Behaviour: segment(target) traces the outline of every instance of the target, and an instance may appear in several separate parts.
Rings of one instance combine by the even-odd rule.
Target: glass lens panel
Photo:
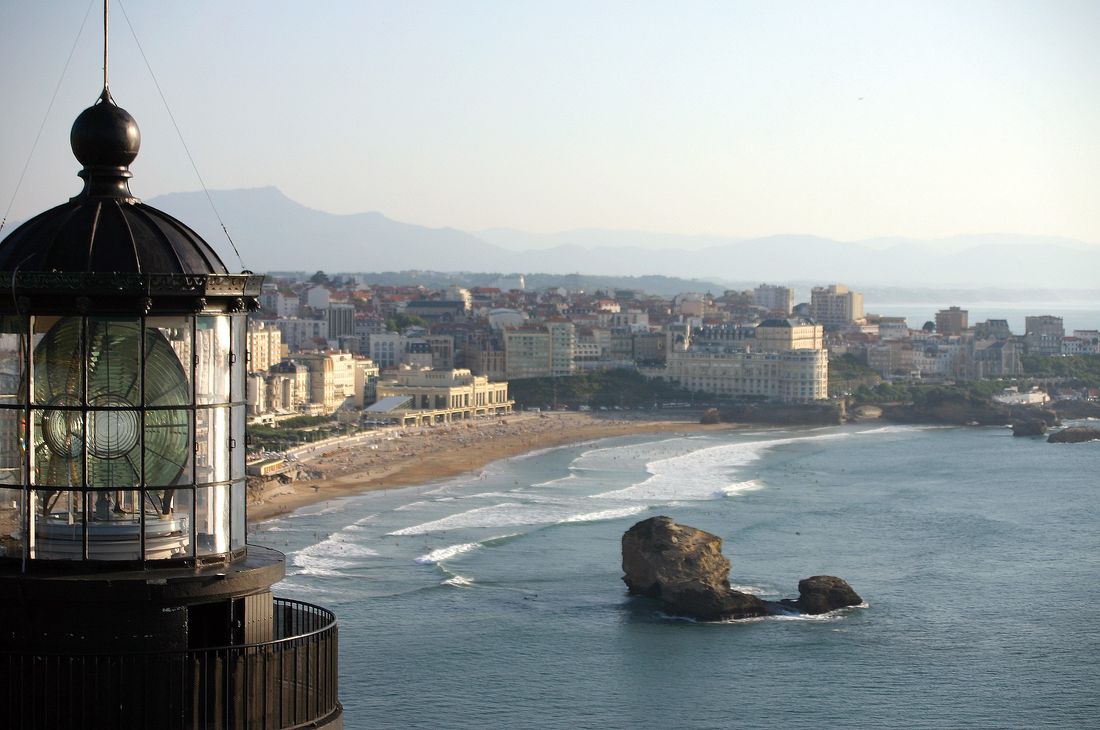
[[[20,317],[0,316],[0,404],[11,404],[25,402],[25,334],[26,320]]]
[[[141,351],[140,320],[133,318],[89,317],[87,324],[87,384],[89,405],[100,407],[136,407],[141,405],[141,374],[140,363]]]
[[[191,375],[193,358],[192,335],[192,318],[185,316],[172,317],[147,317],[144,342],[145,350],[145,402],[149,405],[175,406],[191,404]]]
[[[83,322],[82,317],[34,317],[33,321],[34,401],[39,404],[52,405],[64,404],[79,405],[83,400],[84,359],[82,338]]]
[[[22,556],[23,546],[23,513],[22,506],[23,494],[22,489],[0,488],[0,557],[18,558]]]
[[[245,406],[234,406],[231,408],[232,418],[231,467],[231,479],[243,479],[245,475],[246,453]]]
[[[83,501],[81,492],[66,490],[36,490],[31,492],[32,539],[30,557],[37,559],[78,560],[83,559]]]
[[[191,539],[191,524],[194,493],[192,489],[163,489],[146,491],[146,560],[159,560],[189,557],[193,555]]]
[[[246,361],[247,357],[245,340],[246,324],[246,315],[231,315],[232,340],[231,367],[231,390],[232,400],[240,402],[246,399],[245,386]]]
[[[196,491],[196,505],[197,555],[224,553],[229,551],[230,519],[230,492],[227,485],[199,488]]]
[[[86,494],[88,502],[86,512],[88,536],[88,558],[94,560],[140,560],[140,526],[141,493],[136,490],[97,490]]]
[[[7,408],[0,408],[0,484],[11,484],[22,485],[24,478],[25,450],[25,428],[24,413],[23,409]]]
[[[246,539],[246,486],[244,480],[234,482],[231,487],[232,527],[231,548],[235,550],[244,546]]]
[[[31,442],[33,451],[34,469],[32,476],[34,484],[64,487],[83,486],[83,439],[84,435],[83,414],[77,410],[37,409],[32,412],[32,428]]]
[[[229,409],[225,407],[215,407],[196,410],[196,448],[195,453],[196,475],[196,483],[207,483],[229,480]]]
[[[97,410],[89,410],[87,415],[88,485],[96,488],[137,486],[140,482],[141,462],[140,436],[141,432],[141,416],[138,410]]]
[[[191,411],[182,409],[159,409],[145,411],[145,484],[149,486],[167,486],[193,483],[191,433]]]
[[[195,341],[196,363],[195,379],[196,385],[196,401],[200,404],[225,403],[229,402],[230,346],[230,328],[229,315],[196,316],[196,337]]]

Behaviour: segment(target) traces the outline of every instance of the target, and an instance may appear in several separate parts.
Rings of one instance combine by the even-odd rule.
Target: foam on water
[[[748,585],[730,585],[731,590],[757,596],[769,596],[780,595],[777,591],[756,586]]]
[[[860,435],[886,434],[899,433],[910,433],[920,431],[947,428],[951,426],[921,425],[887,425],[856,432]]]
[[[728,496],[727,489],[740,483],[730,481],[731,473],[761,458],[766,451],[780,445],[798,442],[831,440],[850,437],[848,431],[723,444],[701,449],[684,454],[654,461],[646,464],[646,470],[651,476],[643,481],[624,488],[594,495],[593,498],[632,500],[659,502],[671,500],[705,500]]]
[[[403,528],[386,533],[391,536],[403,536],[470,528],[491,528],[505,526],[518,526],[554,523],[570,515],[567,509],[561,505],[511,502],[504,502],[498,504],[469,510],[424,523]]]
[[[414,562],[418,564],[436,564],[446,560],[479,548],[483,546],[483,542],[470,542],[445,547],[434,550],[424,555],[415,558]]]
[[[423,507],[429,504],[429,502],[421,500],[408,503],[394,507],[392,510],[398,512],[412,510]]]
[[[378,552],[363,545],[350,541],[349,537],[341,532],[337,532],[318,542],[292,554],[290,558],[291,565],[299,569],[295,574],[331,576],[336,577],[344,575],[342,571],[360,565],[363,559],[378,556]]]
[[[613,509],[608,509],[574,515],[565,518],[558,521],[558,524],[564,524],[583,523],[617,519],[634,515],[647,511],[649,507],[645,505],[641,506],[635,506]]]
[[[578,475],[575,473],[571,473],[566,476],[542,482],[534,483],[530,485],[533,488],[538,488],[556,486],[566,482],[579,479]],[[570,467],[570,468],[572,472],[572,467]]]
[[[765,486],[757,480],[747,480],[749,481],[739,482],[719,489],[714,492],[713,496],[719,498],[733,496],[740,493],[762,489]]]
[[[440,585],[455,587],[468,587],[472,586],[474,582],[473,579],[459,575],[455,575],[442,581]]]

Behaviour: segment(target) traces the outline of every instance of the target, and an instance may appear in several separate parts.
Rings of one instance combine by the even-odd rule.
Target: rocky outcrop
[[[1011,424],[1014,436],[1022,437],[1037,436],[1043,435],[1047,431],[1047,426],[1044,421],[1037,419],[1030,419],[1028,420],[1015,421]]]
[[[1047,440],[1050,443],[1079,443],[1096,440],[1100,440],[1100,429],[1091,427],[1068,427],[1050,435]]]
[[[820,575],[801,580],[798,585],[799,593],[799,599],[791,604],[799,611],[809,614],[822,614],[842,608],[852,606],[857,606],[863,603],[862,599],[850,586],[846,581],[834,576]]]
[[[1031,406],[1010,406],[980,399],[968,397],[934,403],[883,405],[883,419],[899,423],[997,426],[1018,421],[1029,421],[1038,420],[1050,427],[1059,423],[1058,414],[1048,409]]]
[[[863,599],[843,580],[834,576],[815,576],[799,581],[799,599],[787,599],[777,602],[763,601],[752,595],[733,590],[729,586],[730,561],[722,554],[722,539],[712,534],[695,528],[676,524],[669,516],[652,517],[636,524],[622,536],[622,555],[623,579],[631,594],[659,599],[669,613],[706,620],[736,619],[794,612],[818,614],[861,604]]]
[[[860,405],[852,410],[850,419],[857,422],[864,421],[875,420],[881,418],[883,414],[882,408],[872,405]]]
[[[624,534],[622,540],[622,555],[623,579],[631,593],[661,600],[670,612],[705,620],[715,620],[761,616],[767,613],[766,605],[754,596],[732,590],[729,586],[730,561],[721,553],[722,543],[720,538],[708,532],[677,524],[669,517],[659,516],[637,523]]]
[[[750,404],[723,406],[720,411],[722,421],[726,422],[777,425],[840,425],[846,419],[842,400],[828,403],[800,404],[784,404],[772,403],[756,405]]]

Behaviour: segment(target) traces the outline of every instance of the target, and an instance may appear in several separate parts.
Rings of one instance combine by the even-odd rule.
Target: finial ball
[[[127,167],[136,157],[140,147],[140,133],[136,121],[127,111],[116,105],[108,92],[104,91],[99,100],[80,114],[73,124],[70,135],[70,141],[73,152],[77,159],[85,168],[105,166],[110,167]]]

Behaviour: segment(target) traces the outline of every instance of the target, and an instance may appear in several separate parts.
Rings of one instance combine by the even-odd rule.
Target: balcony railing
[[[98,654],[72,654],[9,652],[0,655],[0,728],[163,728],[167,730],[269,730],[307,727],[333,716],[338,712],[338,634],[335,616],[327,610],[304,602],[275,598],[274,603],[274,639],[263,642],[174,652]]]

